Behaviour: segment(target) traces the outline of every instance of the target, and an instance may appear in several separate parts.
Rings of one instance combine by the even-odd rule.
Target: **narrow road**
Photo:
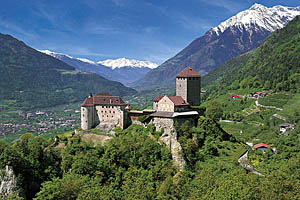
[[[241,122],[229,120],[220,120],[220,122],[234,123],[241,123]]]
[[[280,115],[276,114],[273,115],[273,116],[284,121],[288,120],[284,117]]]
[[[220,120],[220,122],[233,123],[242,123],[242,122],[235,121],[229,120]],[[243,123],[253,125],[260,126],[261,124],[250,122],[243,122]]]
[[[258,100],[255,101],[256,105],[257,106],[267,108],[272,108],[280,111],[284,110],[282,108],[278,108],[274,106],[266,106],[259,104]]]

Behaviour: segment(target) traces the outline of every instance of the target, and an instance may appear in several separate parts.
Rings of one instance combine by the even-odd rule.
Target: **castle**
[[[81,106],[81,129],[86,130],[96,127],[100,129],[111,129],[118,126],[123,129],[127,127],[132,123],[139,123],[137,119],[140,116],[147,115],[149,123],[154,124],[157,130],[173,128],[176,123],[179,125],[187,121],[189,122],[189,126],[193,126],[197,124],[198,112],[193,110],[190,106],[196,106],[200,105],[201,76],[191,68],[187,67],[176,75],[176,96],[165,96],[163,97],[159,95],[154,99],[153,106],[153,110],[134,111],[130,109],[130,105],[125,103],[119,96],[112,96],[107,93],[98,94],[94,96],[91,94],[86,98]]]

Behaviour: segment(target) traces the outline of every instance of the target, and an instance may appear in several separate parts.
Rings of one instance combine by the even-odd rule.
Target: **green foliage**
[[[267,37],[261,44],[261,45],[252,52],[241,55],[229,61],[213,72],[206,76],[208,80],[206,82],[207,84],[211,84],[208,91],[214,93],[221,93],[224,91],[241,88],[271,89],[277,91],[287,91],[298,92],[300,91],[299,78],[300,71],[299,64],[300,52],[299,54],[300,44],[298,27],[300,22],[300,18],[298,15],[295,19],[288,23],[286,27],[276,31]],[[237,86],[237,80],[239,83]]]
[[[258,99],[259,103],[259,104],[267,106],[274,106],[278,108],[282,108],[287,102],[290,98],[291,98],[289,94],[280,94],[282,93],[278,94],[269,95],[263,98]]]
[[[185,159],[187,162],[187,169],[194,169],[198,161],[204,161],[209,158],[219,155],[219,148],[221,148],[220,143],[224,141],[230,141],[228,140],[236,141],[233,137],[227,133],[213,120],[204,117],[200,117],[198,121],[198,126],[191,129],[188,128],[188,122],[185,123],[177,130],[178,134],[178,140],[182,146]]]
[[[138,117],[138,121],[142,122],[143,124],[144,120],[145,122],[148,117],[147,115],[143,115]]]
[[[156,132],[154,126],[150,125],[146,128],[135,124],[124,130],[117,130],[117,134],[103,146],[87,143],[78,135],[68,137],[63,135],[55,139],[51,137],[48,141],[39,137],[35,137],[31,134],[24,134],[12,145],[0,142],[0,159],[1,169],[10,164],[18,178],[17,182],[27,199],[76,199],[83,200],[106,199],[298,199],[300,185],[299,164],[299,134],[298,129],[289,137],[272,136],[273,140],[269,144],[277,147],[276,153],[268,151],[264,154],[259,151],[251,152],[249,156],[250,161],[260,172],[265,173],[264,178],[251,173],[247,173],[237,162],[237,158],[248,148],[236,139],[241,137],[237,128],[248,128],[246,132],[250,139],[266,131],[263,126],[253,131],[256,126],[239,123],[231,127],[225,126],[226,130],[233,133],[233,136],[224,131],[218,123],[211,119],[200,116],[197,126],[190,128],[187,121],[177,128],[177,136],[182,148],[186,165],[183,171],[175,170],[170,152],[158,139],[164,132]],[[260,142],[268,143],[268,138]]]
[[[207,107],[205,113],[206,117],[207,117],[213,120],[217,121],[221,118],[223,114],[223,110],[221,106],[221,104],[216,101],[211,101],[209,105]]]

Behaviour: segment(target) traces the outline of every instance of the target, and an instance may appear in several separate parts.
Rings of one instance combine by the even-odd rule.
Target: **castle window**
[[[82,116],[84,117],[84,113]]]
[[[109,117],[108,114],[107,117]]]

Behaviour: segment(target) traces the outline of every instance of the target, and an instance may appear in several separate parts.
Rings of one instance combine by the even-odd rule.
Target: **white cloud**
[[[200,33],[208,31],[209,29],[213,27],[213,25],[208,22],[209,21],[201,18],[190,17],[179,13],[176,15],[178,18],[178,20],[177,20],[185,29]]]
[[[199,0],[201,3],[213,6],[215,6],[226,9],[227,10],[233,14],[236,13],[245,7],[248,3],[243,1],[224,0]]]
[[[5,29],[10,32],[19,34],[31,39],[34,38],[38,37],[37,34],[32,31],[29,31],[22,28],[21,26],[17,25],[16,24],[5,20],[1,18],[0,21],[0,27],[4,27],[1,29]]]

